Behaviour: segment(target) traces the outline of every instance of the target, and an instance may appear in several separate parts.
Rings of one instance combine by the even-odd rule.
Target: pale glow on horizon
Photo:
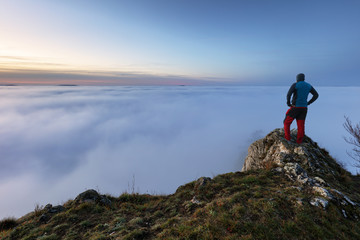
[[[360,34],[356,23],[360,21],[360,16],[356,10],[360,5],[357,1],[350,4],[335,3],[317,4],[310,2],[283,2],[269,3],[265,1],[258,2],[228,1],[226,5],[221,1],[165,1],[155,0],[150,2],[145,0],[131,1],[97,1],[93,0],[81,1],[12,0],[0,2],[0,71],[12,71],[12,75],[22,75],[23,80],[30,82],[42,71],[43,77],[47,76],[49,82],[69,81],[73,78],[66,73],[77,71],[82,75],[87,76],[86,72],[96,73],[93,77],[110,77],[116,72],[115,80],[121,85],[125,79],[117,79],[120,74],[133,74],[152,76],[150,80],[144,80],[143,84],[152,84],[156,77],[163,78],[162,84],[167,84],[164,77],[175,76],[188,84],[193,80],[192,84],[229,83],[264,85],[288,85],[298,72],[304,72],[323,85],[358,85],[357,76],[360,53],[358,49],[358,41]],[[0,84],[13,77],[8,75],[0,74]],[[297,18],[296,13],[306,12],[306,18]],[[336,11],[338,18],[331,17]],[[24,70],[29,72],[24,76]],[[169,84],[173,84],[171,78]]]
[[[120,75],[132,74],[145,75],[151,75],[155,77],[180,76],[180,77],[201,79],[206,78],[207,80],[218,77],[216,76],[208,76],[200,74],[173,68],[169,66],[154,63],[144,64],[127,63],[125,62],[122,65],[120,61],[112,62],[110,60],[104,61],[98,59],[94,60],[90,59],[85,56],[70,56],[66,59],[51,57],[45,54],[41,55],[42,51],[39,49],[35,49],[31,51],[24,51],[8,47],[9,48],[1,49],[0,62],[0,72],[17,73],[22,73],[27,71],[38,72],[43,72],[70,73],[95,76],[116,77]],[[50,79],[45,83],[50,85],[52,81],[56,85],[58,82]],[[26,81],[16,81],[17,84],[30,83]],[[90,85],[95,81],[88,80]],[[36,84],[35,80],[30,82]],[[30,53],[37,52],[37,55]],[[101,83],[100,80],[95,82]],[[168,71],[163,70],[168,69]],[[221,78],[226,79],[226,77]],[[106,84],[105,79],[104,82]]]

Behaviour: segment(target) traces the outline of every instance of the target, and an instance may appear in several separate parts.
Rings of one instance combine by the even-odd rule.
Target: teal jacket
[[[306,107],[312,103],[317,99],[319,95],[315,89],[308,83],[304,81],[298,81],[291,86],[287,94],[287,105],[289,106],[302,107]],[[313,95],[310,101],[306,101],[310,92]],[[290,102],[291,97],[293,94],[293,97],[291,103]]]

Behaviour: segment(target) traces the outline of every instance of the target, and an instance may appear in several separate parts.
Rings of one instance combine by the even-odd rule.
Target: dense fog
[[[93,87],[71,86],[14,86],[0,88],[0,218],[11,216],[19,217],[33,210],[36,204],[44,205],[48,203],[61,204],[87,189],[94,188],[104,194],[108,193],[117,196],[126,191],[155,194],[172,194],[179,186],[202,176],[211,176],[241,169],[249,144],[255,140],[264,136],[275,128],[280,128],[287,109],[286,100],[287,87],[190,87],[186,86],[164,87]],[[347,169],[356,173],[346,152],[352,149],[343,139],[347,134],[342,125],[346,114],[355,122],[360,122],[360,114],[358,107],[360,100],[360,88],[342,87],[322,87],[317,89],[320,95],[319,99],[309,108],[306,124],[306,134],[328,150],[333,157],[347,165]]]

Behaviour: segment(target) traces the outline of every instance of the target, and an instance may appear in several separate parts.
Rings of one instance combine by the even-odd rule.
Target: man
[[[289,142],[291,139],[290,130],[290,126],[294,119],[296,118],[298,131],[297,136],[297,143],[301,144],[303,140],[305,132],[305,121],[307,113],[307,106],[313,103],[317,99],[319,95],[317,92],[309,83],[305,82],[305,76],[302,72],[295,77],[297,82],[292,85],[289,90],[287,94],[287,105],[291,108],[286,112],[286,116],[284,120],[284,125],[285,137]],[[310,93],[313,95],[310,101],[307,101],[308,95]],[[291,103],[290,101],[292,94],[293,95]]]

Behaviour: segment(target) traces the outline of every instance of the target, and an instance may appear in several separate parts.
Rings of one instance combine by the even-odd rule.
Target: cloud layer
[[[85,189],[96,188],[102,192],[117,195],[133,189],[142,193],[168,194],[174,192],[178,186],[202,176],[210,176],[231,171],[240,171],[249,144],[275,128],[281,127],[286,109],[285,98],[288,87],[79,87],[19,87],[0,87],[0,193],[2,197],[0,205],[0,218],[8,216],[20,216],[33,210],[35,202],[43,205],[48,203],[57,204],[72,198]],[[360,101],[360,88],[319,88],[320,99],[310,107],[307,123],[307,133],[340,160],[347,162],[346,149],[350,149],[342,139],[346,133],[342,127],[345,114],[355,121],[359,120],[360,116],[355,103]]]

